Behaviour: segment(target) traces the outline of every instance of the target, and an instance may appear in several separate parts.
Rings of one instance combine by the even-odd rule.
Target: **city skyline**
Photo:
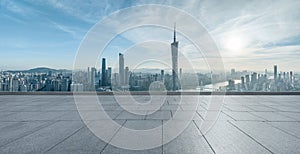
[[[170,52],[168,58],[173,66],[169,66],[170,72],[166,68],[158,67],[159,71],[150,73],[135,72],[141,65],[149,63],[145,61],[137,65],[136,68],[129,69],[124,54],[118,52],[118,64],[116,69],[107,64],[107,59],[102,57],[101,61],[101,67],[89,66],[87,70],[81,71],[56,70],[44,68],[40,68],[34,69],[28,72],[14,72],[0,71],[0,91],[8,92],[48,91],[69,91],[73,92],[94,91],[144,91],[151,90],[184,91],[196,91],[200,92],[207,91],[212,91],[257,92],[279,92],[296,91],[300,90],[299,74],[289,70],[282,70],[275,64],[271,72],[266,68],[263,73],[250,71],[240,71],[232,68],[229,74],[222,72],[211,72],[207,73],[199,72],[184,72],[178,60],[186,60],[178,54],[179,42],[177,39],[176,24],[175,22],[173,32],[173,41],[170,45]],[[161,63],[163,62],[156,60],[151,60],[150,64]],[[152,83],[161,83],[156,85],[151,87]],[[157,44],[151,44],[150,47]],[[118,71],[111,71],[118,69]]]
[[[147,55],[145,60],[138,64],[131,70],[128,66],[127,58],[121,53],[117,53],[119,62],[116,69],[107,64],[108,60],[102,56],[101,63],[101,67],[91,66],[87,67],[87,71],[80,71],[56,70],[44,68],[40,68],[34,69],[28,72],[23,72],[13,71],[15,72],[0,71],[0,91],[10,92],[47,91],[69,91],[73,92],[94,91],[146,91],[151,89],[161,91],[161,90],[174,91],[223,91],[246,92],[252,91],[267,92],[277,92],[296,91],[300,90],[299,75],[291,70],[282,70],[275,64],[271,72],[266,68],[263,73],[257,72],[238,71],[234,67],[230,71],[230,75],[223,72],[211,72],[207,73],[199,72],[184,72],[181,66],[187,62],[183,55],[179,55],[179,42],[177,39],[176,24],[175,22],[173,32],[173,41],[170,45],[170,49],[171,53],[167,54],[163,53],[164,56],[158,54],[159,60],[148,60]],[[139,67],[146,64],[151,65],[158,64],[158,72],[146,73],[136,72]],[[149,47],[158,46],[157,43],[150,43]],[[168,74],[168,69],[159,66],[168,66],[170,70]],[[132,56],[128,56],[128,58],[136,56],[134,51]],[[169,66],[165,63],[172,63]],[[119,71],[111,71],[117,69]],[[155,85],[152,83],[160,83]]]
[[[295,4],[300,2],[289,3],[285,1],[274,1],[271,6],[269,2],[254,1],[250,2],[234,2],[234,6],[227,2],[212,2],[198,1],[189,2],[167,1],[163,2],[155,1],[148,2],[126,1],[116,3],[114,2],[103,2],[91,1],[91,3],[83,3],[77,6],[66,1],[47,1],[35,3],[32,1],[5,1],[0,2],[1,8],[1,13],[0,18],[3,22],[1,24],[1,39],[0,50],[3,57],[0,62],[0,70],[21,70],[28,69],[40,66],[46,66],[51,68],[72,69],[73,61],[81,41],[86,33],[93,25],[106,16],[115,11],[120,9],[143,4],[159,4],[177,7],[189,13],[198,19],[207,29],[214,39],[220,50],[224,64],[225,69],[228,70],[235,68],[240,70],[244,69],[256,71],[264,70],[266,66],[279,65],[284,71],[288,69],[299,72],[297,65],[299,62],[299,40],[300,33],[299,26],[299,5]],[[112,56],[120,52],[125,54],[125,50],[132,45],[141,40],[148,40],[156,37],[159,40],[168,41],[170,37],[169,30],[164,30],[151,27],[139,29],[135,31],[120,34],[104,53],[103,57],[107,57],[108,65],[112,66],[118,59]],[[179,33],[178,38],[182,41],[180,51],[190,50],[189,42],[185,41]],[[97,11],[104,6],[106,7],[102,12]],[[218,13],[221,7],[224,12]],[[129,57],[126,61],[133,61]],[[150,29],[153,33],[147,33]],[[188,58],[193,58],[190,54]]]

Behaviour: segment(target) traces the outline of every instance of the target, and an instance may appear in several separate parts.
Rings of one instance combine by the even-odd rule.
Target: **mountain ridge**
[[[47,73],[51,71],[52,72],[68,72],[71,70],[63,69],[54,69],[46,67],[35,67],[37,68],[33,68],[26,70],[9,70],[6,72],[12,72],[17,73],[15,72],[30,73]]]

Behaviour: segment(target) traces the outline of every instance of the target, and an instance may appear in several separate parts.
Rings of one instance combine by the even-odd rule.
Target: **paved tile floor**
[[[300,96],[226,96],[220,112],[212,110],[211,112],[219,113],[218,119],[207,133],[201,132],[201,123],[205,120],[214,120],[212,119],[206,119],[205,115],[210,104],[211,96],[184,96],[183,102],[179,103],[180,97],[176,96],[168,96],[162,105],[157,111],[154,107],[150,107],[146,110],[135,106],[128,102],[122,104],[130,106],[137,111],[144,111],[145,114],[140,115],[131,113],[123,109],[112,96],[99,96],[103,109],[112,119],[123,127],[138,130],[150,129],[158,127],[170,120],[178,120],[178,122],[189,119],[184,117],[179,117],[173,116],[179,111],[183,113],[196,112],[188,126],[180,135],[170,142],[157,147],[153,149],[141,150],[129,150],[116,147],[97,138],[88,128],[81,119],[74,101],[73,96],[61,95],[56,96],[50,95],[20,95],[16,96],[10,95],[0,96],[0,153],[300,153]],[[81,105],[82,114],[90,114],[96,111],[96,107],[88,103]],[[144,103],[150,100],[150,96],[134,96],[134,99],[140,103]],[[120,129],[116,129],[110,140],[115,141],[119,140]],[[87,121],[94,123],[98,121],[105,120],[101,117],[88,117]],[[162,127],[161,134],[161,144],[167,135],[166,128]],[[199,105],[196,109],[194,106],[195,103]],[[148,142],[142,139],[141,142]]]

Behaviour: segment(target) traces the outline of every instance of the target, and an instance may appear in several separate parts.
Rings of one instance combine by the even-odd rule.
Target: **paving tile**
[[[267,111],[265,112],[272,111],[279,111],[277,109],[262,105],[248,105],[246,106],[254,111]]]
[[[280,114],[286,116],[299,122],[300,120],[300,112],[277,112]]]
[[[295,120],[286,116],[282,115],[277,112],[249,112],[252,114],[256,116],[264,119],[268,121],[295,121]]]
[[[202,118],[203,119],[207,120],[209,121],[218,119],[216,120],[220,121],[235,120],[229,116],[225,114],[220,111],[212,111],[208,112],[204,111],[205,112],[201,111],[197,111]]]
[[[116,133],[111,142],[102,152],[103,153],[162,153],[162,128],[155,131],[157,133],[152,133],[144,135],[145,133],[140,131],[150,130],[154,128],[158,127],[162,125],[162,120],[127,120],[121,129]],[[124,146],[130,142],[132,146],[131,149],[126,149],[119,147],[115,147],[112,143],[122,146],[123,145]],[[157,147],[153,147],[153,149],[145,146],[151,143],[153,143],[153,145],[157,145]],[[129,133],[125,133],[127,129],[133,130]],[[141,146],[143,146],[144,144],[145,148],[140,150]]]
[[[187,121],[196,120],[202,120],[202,118],[198,112],[196,111],[171,111],[172,115],[172,119],[177,120],[189,120]],[[176,112],[179,115],[175,116]]]
[[[2,117],[0,120],[1,121],[39,121],[48,120],[52,120],[60,116],[61,116],[67,112],[18,112],[15,114],[13,114],[6,117]]]
[[[159,109],[161,110],[168,111],[172,110],[173,111],[179,110],[181,110],[183,109],[179,106],[181,105],[164,105]]]
[[[228,111],[224,111],[222,112],[229,116],[235,120],[240,121],[265,121],[265,119],[258,117],[248,112],[234,112]]]
[[[0,153],[41,153],[47,151],[48,148],[50,148],[74,133],[75,132],[81,127],[84,125],[80,122],[58,122],[54,124],[37,131],[29,135],[15,141],[4,146],[0,148]]]
[[[300,140],[295,137],[284,132],[266,123],[262,122],[250,122],[242,121],[244,122],[239,121],[241,122],[232,122],[232,123],[255,140],[268,149],[274,153],[298,153],[300,149]]]
[[[155,119],[162,120],[166,120],[171,119],[171,111],[157,111],[152,114],[149,114],[145,116],[146,120],[151,120]]]
[[[48,122],[35,121],[33,122],[1,122],[0,125],[0,147],[18,139],[30,134],[51,124],[52,123]]]
[[[160,147],[153,148],[151,149],[139,150],[133,150],[125,149],[113,146],[114,145],[109,145],[100,153],[103,154],[162,154],[163,152],[162,153],[162,149],[161,145]]]
[[[139,120],[137,119],[141,120],[144,120],[145,119],[145,115],[140,115],[132,113],[126,111],[122,111],[116,118],[116,119],[123,120],[128,120],[126,119],[133,120]]]
[[[277,109],[279,111],[294,112],[300,112],[300,107],[299,109],[300,105],[296,106],[297,107],[293,106],[279,105],[281,106],[270,106],[273,108]]]
[[[50,148],[46,153],[100,153],[107,145],[108,144],[104,141],[100,139],[91,131],[86,127],[84,127],[77,132],[71,136],[67,138],[60,143]],[[124,123],[124,121],[119,121],[120,123]]]
[[[170,120],[174,120],[179,124],[171,128],[175,130],[186,122],[191,122],[187,129],[175,139],[165,145],[159,145],[153,149],[137,150],[130,150],[108,144],[97,137],[85,126],[77,110],[73,96],[56,95],[58,96],[37,95],[31,96],[21,95],[19,96],[0,96],[0,153],[41,153],[45,152],[50,153],[213,153],[213,151],[217,153],[299,153],[300,105],[299,96],[203,96],[174,96],[168,95],[163,105],[159,108],[151,106],[145,110],[143,107],[135,105],[124,96],[120,96],[126,108],[131,106],[132,112],[142,112],[148,115],[139,115],[131,113],[122,108],[113,96],[100,96],[98,97],[103,108],[101,112],[99,106],[88,101],[79,103],[83,115],[88,117],[86,122],[95,128],[106,126],[112,129],[106,129],[98,133],[106,135],[106,140],[125,140],[136,136],[136,134],[129,134],[126,136],[117,135],[122,127],[129,129],[141,130],[157,128],[161,126],[163,120],[165,124]],[[218,101],[224,99],[224,104],[220,111],[209,111],[210,115],[220,115],[217,117],[206,117],[207,109],[210,104],[213,97],[217,97]],[[213,126],[203,137],[199,129],[204,120]],[[151,100],[151,96],[134,96],[133,99],[139,103],[146,103]],[[167,129],[161,127],[161,132],[157,133],[159,143],[168,138],[168,132],[163,132]],[[109,120],[96,116],[98,112],[106,113],[110,116]],[[152,140],[142,137],[140,141],[145,144]],[[195,116],[191,119],[188,115],[196,111]],[[118,125],[110,125],[111,119]],[[181,113],[180,116],[175,116],[176,113]],[[198,104],[198,109],[193,107]],[[90,96],[82,96],[82,98],[86,98]]]
[[[226,108],[230,110],[231,111],[251,111],[253,110],[244,105],[225,105],[224,108]]]
[[[216,153],[271,153],[263,147],[261,146],[246,135],[237,129],[229,123],[226,121],[218,121],[205,135],[206,138],[208,142],[212,147]],[[199,128],[201,128],[201,121],[195,121]]]
[[[300,123],[298,122],[268,122],[268,123],[277,128],[284,131],[286,133],[293,135],[299,139],[300,139]]]
[[[179,153],[177,154],[186,153],[213,153],[213,152],[209,146],[209,145],[202,136],[195,124],[192,121],[188,126],[180,135],[170,142],[164,145],[163,148],[163,152],[166,153]],[[168,135],[173,135],[173,133],[172,132],[168,132],[164,129],[163,135],[164,139],[167,138]],[[178,121],[177,124],[180,125],[181,125],[182,122]]]

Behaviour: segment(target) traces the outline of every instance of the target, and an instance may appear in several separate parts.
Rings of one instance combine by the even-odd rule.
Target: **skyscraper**
[[[125,70],[125,80],[124,82],[127,86],[129,83],[129,67],[126,67]]]
[[[164,70],[161,70],[161,81],[164,82]]]
[[[245,77],[246,83],[246,87],[245,85],[247,91],[248,90],[250,89],[250,77],[248,73]]]
[[[111,85],[112,80],[111,82],[112,75],[111,77],[112,73],[112,68],[110,67],[108,67],[107,74],[107,80],[108,86],[112,86]]]
[[[241,78],[241,86],[243,87],[241,87],[244,91],[245,87],[245,77],[243,75]]]
[[[251,89],[254,90],[256,90],[252,88],[255,88],[256,83],[257,85],[257,73],[255,72],[254,71],[251,75]]]
[[[176,23],[174,26],[174,39],[172,44],[171,42],[171,47],[172,63],[172,86],[173,91],[178,90],[178,46],[179,42],[177,41],[176,40]]]
[[[233,67],[231,70],[231,76],[233,79],[236,75],[235,69]]]
[[[293,73],[294,72],[290,71],[290,76],[289,76],[291,84],[293,81]]]
[[[179,72],[180,77],[179,77],[181,81],[182,77],[182,67],[181,69],[180,67]]]
[[[91,83],[90,83],[92,91],[94,88],[95,82],[96,68],[94,67],[92,67],[90,73],[90,79]]]
[[[124,69],[124,55],[120,53],[119,54],[119,82],[121,86],[124,85],[124,80],[125,82],[124,76],[125,78]]]
[[[87,74],[87,81],[89,85],[90,83],[90,67],[88,67]]]
[[[106,65],[106,60],[104,57],[102,60],[102,65],[101,80],[101,86],[107,86],[107,80]]]
[[[68,79],[65,78],[61,80],[61,91],[68,91]]]
[[[274,65],[274,81],[277,82],[277,65]]]

